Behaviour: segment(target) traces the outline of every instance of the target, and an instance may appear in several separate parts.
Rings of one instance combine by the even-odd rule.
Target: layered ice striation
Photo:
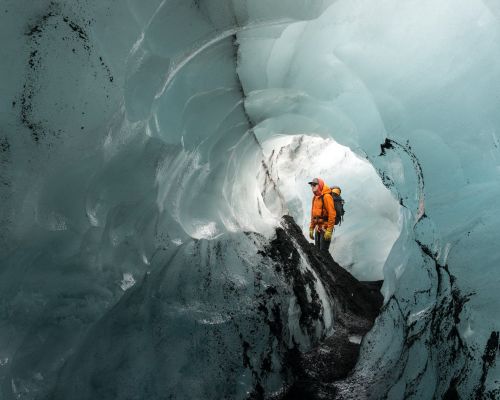
[[[294,384],[289,351],[307,352],[342,328],[337,300],[295,238],[286,239],[297,248],[289,253],[297,281],[283,269],[287,259],[273,256],[272,244],[287,225],[279,218],[290,212],[303,228],[310,194],[299,183],[318,174],[343,187],[350,207],[345,224],[336,230],[333,256],[360,279],[383,279],[384,308],[367,336],[352,335],[353,342],[361,342],[360,360],[351,374],[328,388],[340,398],[494,398],[500,396],[498,363],[500,256],[498,251],[500,176],[499,105],[500,67],[495,60],[500,46],[500,4],[495,0],[394,1],[214,0],[43,1],[5,0],[0,11],[0,180],[0,223],[0,383],[2,399],[233,398],[262,398]]]

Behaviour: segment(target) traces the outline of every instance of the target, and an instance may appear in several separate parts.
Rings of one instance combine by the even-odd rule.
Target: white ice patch
[[[198,320],[199,323],[206,325],[215,325],[222,324],[226,322],[230,319],[229,317],[214,313],[214,314],[209,317],[211,318],[203,318]]]
[[[244,276],[232,274],[231,276],[231,280],[234,284],[236,288],[240,288],[242,289],[244,288],[248,285],[248,281],[246,280]]]
[[[423,318],[427,317],[431,311],[431,307],[428,307],[415,313],[413,313],[409,315],[407,320],[407,324],[410,325],[416,321]]]
[[[214,239],[217,235],[218,234],[217,227],[215,222],[209,222],[207,223],[203,223],[195,224],[194,231],[192,235],[194,238],[201,239]]]
[[[183,243],[181,239],[179,238],[177,238],[170,241],[177,246],[179,246]]]
[[[308,300],[310,302],[312,302],[311,290],[309,286],[306,286],[307,301]]]
[[[472,329],[469,322],[468,324],[467,322],[467,327],[465,329],[462,333],[462,337],[466,339],[474,335],[474,331]]]
[[[130,273],[124,273],[123,276],[120,286],[123,291],[125,291],[131,288],[136,282],[132,274]]]
[[[9,360],[9,358],[5,357],[7,358],[4,358],[0,359],[0,367],[2,367],[8,364]]]
[[[108,149],[111,145],[112,141],[112,129],[108,130],[108,133],[105,138],[104,145],[103,143],[104,148]]]
[[[299,344],[302,349],[308,349],[310,345],[310,340],[303,332],[299,322],[300,318],[301,312],[300,308],[296,301],[296,298],[292,296],[290,298],[288,310],[288,330],[290,334],[289,345],[292,346],[294,342]]]
[[[96,210],[92,209],[94,210],[87,209],[87,215],[89,219],[90,224],[95,227],[96,227],[100,224],[99,223],[96,213],[97,214]]]
[[[449,241],[445,246],[441,253],[437,256],[441,259],[440,260],[441,265],[446,265],[448,260],[448,256],[450,252],[451,246],[452,245]]]
[[[362,339],[362,336],[356,335],[350,335],[349,338],[349,342],[356,344],[360,344]]]

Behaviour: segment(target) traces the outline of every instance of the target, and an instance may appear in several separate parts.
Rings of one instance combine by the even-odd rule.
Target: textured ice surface
[[[346,214],[344,222],[335,229],[330,251],[336,261],[362,281],[383,280],[383,268],[389,252],[400,233],[400,217],[399,204],[383,184],[373,167],[365,160],[361,159],[344,146],[339,145],[331,139],[327,140],[317,137],[298,135],[300,136],[278,136],[263,142],[263,148],[271,175],[285,199],[289,214],[302,226],[305,235],[308,235],[309,227],[312,195],[310,187],[306,183],[314,177],[322,177],[330,186],[337,185],[342,188],[342,197],[346,202],[345,206]]]
[[[499,163],[497,100],[491,88],[499,85],[499,72],[492,54],[499,46],[499,24],[490,4],[477,1],[460,2],[420,3],[341,1],[332,5],[317,20],[292,24],[281,30],[257,29],[239,34],[241,60],[238,69],[247,96],[246,106],[260,138],[281,134],[314,132],[324,137],[330,136],[368,158],[378,171],[384,183],[400,200],[403,207],[402,234],[395,244],[384,267],[386,311],[364,346],[360,365],[351,382],[351,388],[373,381],[372,392],[392,398],[430,398],[458,392],[463,397],[498,396],[498,377],[491,367],[498,344],[498,323],[492,319],[500,305],[495,295],[499,280],[498,269],[499,253],[494,242],[500,225],[498,217]],[[387,392],[387,380],[396,384]],[[375,391],[377,379],[381,390]]]
[[[496,0],[384,1],[217,1],[50,1],[4,0],[0,12],[0,201],[0,394],[4,399],[95,398],[159,398],[171,395],[216,398],[219,390],[234,398],[243,398],[258,385],[271,391],[283,384],[280,356],[271,356],[271,374],[262,377],[261,353],[271,338],[265,321],[239,324],[239,318],[256,316],[256,299],[271,281],[280,290],[265,303],[280,302],[280,314],[291,316],[282,336],[297,339],[305,349],[326,332],[303,332],[295,323],[298,310],[289,289],[259,257],[258,249],[269,241],[288,201],[285,185],[281,193],[261,145],[278,134],[332,138],[371,163],[400,206],[389,206],[390,229],[376,236],[389,241],[382,247],[363,243],[361,256],[344,254],[349,263],[359,260],[360,275],[373,276],[370,254],[379,266],[396,232],[401,232],[383,264],[385,308],[372,332],[363,339],[361,357],[354,374],[339,387],[345,397],[432,398],[459,394],[461,398],[498,396],[499,269],[500,190],[499,89],[500,6]],[[345,235],[357,225],[378,232],[359,211],[352,211]],[[213,267],[215,275],[208,291],[203,283]],[[270,354],[279,355],[282,349],[272,342]],[[209,249],[225,249],[219,260]],[[260,272],[264,283],[254,286]],[[239,316],[228,323],[228,312]],[[202,392],[186,392],[188,385]],[[372,214],[374,224],[383,214]],[[294,162],[283,158],[278,165]]]

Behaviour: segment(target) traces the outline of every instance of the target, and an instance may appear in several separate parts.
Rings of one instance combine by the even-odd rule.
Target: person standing
[[[321,178],[314,178],[312,181],[308,182],[314,195],[312,200],[311,219],[309,233],[310,239],[315,241],[315,245],[321,252],[328,252],[332,237],[336,215],[333,198],[331,193],[331,189],[327,186]]]

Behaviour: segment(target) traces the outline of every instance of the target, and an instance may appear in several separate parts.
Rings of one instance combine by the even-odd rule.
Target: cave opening
[[[401,206],[392,193],[385,187],[373,166],[346,147],[339,144],[333,139],[327,139],[312,134],[310,135],[271,135],[262,142],[262,148],[269,172],[284,199],[286,212],[294,218],[307,238],[308,234],[312,194],[307,182],[315,177],[322,177],[330,187],[334,185],[340,186],[345,203],[346,216],[343,222],[335,227],[332,245],[329,250],[336,261],[360,281],[383,280],[383,266],[392,247],[401,232]]]

